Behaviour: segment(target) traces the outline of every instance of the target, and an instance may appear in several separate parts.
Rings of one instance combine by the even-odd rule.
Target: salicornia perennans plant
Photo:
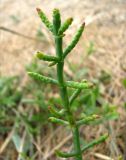
[[[81,90],[86,89],[92,89],[93,85],[92,83],[87,81],[88,80],[83,80],[80,82],[69,81],[65,81],[64,76],[64,63],[65,59],[67,56],[77,44],[84,30],[85,24],[85,23],[82,24],[73,38],[70,44],[63,50],[62,45],[63,41],[63,37],[65,36],[64,32],[68,29],[71,24],[73,20],[72,18],[68,18],[63,24],[61,24],[61,20],[60,13],[58,9],[54,9],[53,12],[53,22],[51,23],[43,12],[39,9],[37,9],[37,11],[42,21],[45,25],[52,33],[54,37],[55,41],[56,56],[53,56],[47,55],[41,52],[36,52],[36,56],[38,59],[50,62],[49,66],[53,66],[56,65],[57,71],[57,80],[38,74],[39,73],[29,72],[28,74],[35,79],[47,84],[49,83],[57,85],[59,87],[60,95],[62,102],[62,106],[63,108],[59,111],[55,108],[54,107],[50,107],[49,109],[53,116],[49,118],[51,122],[58,123],[70,127],[73,137],[73,142],[74,148],[72,149],[74,150],[69,153],[62,152],[60,151],[56,151],[56,154],[60,157],[66,158],[73,157],[77,160],[82,160],[82,153],[86,150],[94,146],[95,145],[100,143],[104,141],[109,136],[106,134],[95,140],[91,142],[85,146],[81,146],[80,142],[79,127],[84,124],[88,124],[89,122],[93,121],[99,117],[97,115],[87,116],[82,119],[78,120],[74,116],[71,109],[71,106],[73,102],[77,97],[81,91]],[[76,89],[75,90],[73,94],[69,99],[68,94],[68,87]]]

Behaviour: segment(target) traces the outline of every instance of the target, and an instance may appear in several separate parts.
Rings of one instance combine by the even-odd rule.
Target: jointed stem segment
[[[51,61],[57,62],[60,60],[58,58],[54,56],[50,56],[45,54],[41,52],[37,52],[36,55],[38,59],[45,61],[49,61],[53,62]]]
[[[95,146],[95,145],[99,144],[103,142],[107,139],[109,135],[107,134],[105,134],[99,138],[94,140],[86,145],[82,147],[81,151],[82,153],[88,149]],[[59,157],[68,158],[77,156],[79,153],[75,152],[68,153],[62,152],[57,150],[56,153]]]
[[[48,29],[52,32],[53,32],[53,26],[44,13],[41,9],[37,8],[36,11],[37,9],[38,14],[42,21]]]
[[[63,83],[63,86],[62,83],[59,82],[59,79],[58,81],[52,78],[47,77],[37,73],[32,72],[28,72],[28,74],[36,80],[39,80],[40,81],[48,84],[49,83],[56,85],[57,85],[61,88],[67,87],[74,88],[79,90],[80,89],[91,89],[93,86],[93,84],[89,82],[84,82],[78,83],[80,82],[67,81]],[[74,98],[74,99],[76,98],[78,93],[74,93],[77,95],[72,95],[75,97],[72,98],[71,96],[72,100]],[[57,67],[57,73],[59,70],[59,73],[61,69],[61,65],[59,69]],[[58,63],[57,66],[59,66]],[[58,77],[61,78],[61,77],[62,76]]]
[[[78,121],[77,122],[71,110],[71,106],[73,102],[77,97],[80,93],[82,89],[91,89],[93,86],[93,84],[87,81],[83,80],[83,81],[79,83],[80,82],[65,81],[64,78],[64,61],[66,57],[72,50],[75,47],[79,40],[84,30],[85,23],[82,24],[71,42],[65,50],[63,52],[62,45],[63,37],[64,33],[68,28],[71,24],[73,20],[72,18],[67,19],[64,23],[65,24],[61,25],[61,21],[60,14],[58,9],[54,9],[53,14],[53,23],[51,23],[43,12],[39,9],[37,9],[39,15],[42,21],[45,25],[53,34],[54,35],[56,52],[56,56],[50,56],[45,54],[41,52],[37,52],[36,56],[41,60],[47,61],[51,62],[51,66],[56,64],[57,72],[57,80],[47,77],[44,76],[37,73],[31,72],[27,73],[36,80],[39,80],[45,83],[51,83],[57,85],[58,85],[62,102],[63,109],[59,111],[57,110],[53,107],[49,107],[50,112],[56,117],[51,117],[48,119],[52,122],[57,123],[64,125],[68,125],[71,129],[73,137],[73,143],[74,145],[73,152],[69,153],[65,153],[63,152],[57,151],[58,156],[66,158],[73,157],[77,160],[82,160],[82,152],[91,147],[104,141],[109,136],[105,135],[103,136],[98,139],[93,141],[87,145],[83,147],[81,147],[80,140],[79,129],[80,125],[84,124],[88,124],[91,121],[93,121],[99,117],[95,115],[93,115],[85,118]],[[68,94],[68,87],[74,88],[76,89],[72,96],[69,99]],[[65,120],[61,119],[65,114]]]
[[[80,148],[80,144],[79,135],[78,127],[76,127],[74,118],[70,109],[69,98],[68,99],[67,87],[65,85],[63,74],[64,61],[63,57],[62,44],[62,37],[58,37],[58,32],[60,27],[61,26],[56,24],[60,24],[60,19],[58,18],[57,19],[56,10],[53,15],[55,16],[53,16],[53,20],[54,24],[53,22],[54,32],[55,30],[54,34],[55,38],[56,52],[57,57],[63,61],[59,62],[58,61],[57,68],[57,78],[60,85],[59,90],[60,88],[60,93],[63,105],[66,110],[66,113],[67,119],[69,122],[69,123],[72,127],[71,126],[72,130],[74,143],[74,147],[75,151],[79,153],[79,155],[76,155],[76,160],[82,160],[82,156]],[[59,15],[59,11],[57,9],[57,14]],[[59,17],[61,16],[57,16]]]
[[[57,76],[58,82],[60,86],[59,89],[60,89],[60,93],[63,105],[66,111],[67,117],[70,124],[73,124],[74,122],[74,120],[72,114],[70,110],[69,100],[68,98],[67,87],[65,85],[63,74],[64,61],[63,57],[62,44],[62,37],[59,36],[58,38],[58,32],[61,24],[60,15],[59,11],[56,8],[53,13],[53,23],[54,37],[55,39],[56,53],[57,56],[61,61],[57,63]]]
[[[79,130],[78,126],[74,125],[72,129],[73,137],[74,147],[74,151],[78,154],[76,155],[75,156],[75,160],[82,160],[82,155],[80,143],[80,139]]]

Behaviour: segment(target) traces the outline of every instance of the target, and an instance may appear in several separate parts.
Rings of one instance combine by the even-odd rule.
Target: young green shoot
[[[74,157],[75,160],[82,160],[83,158],[83,152],[90,148],[91,148],[100,143],[105,141],[107,139],[108,135],[109,134],[106,134],[97,139],[96,139],[84,146],[80,144],[80,137],[79,130],[80,126],[84,125],[88,125],[90,122],[94,121],[100,117],[98,115],[86,116],[82,119],[77,119],[74,115],[72,110],[71,107],[74,101],[79,95],[82,90],[92,90],[94,84],[86,80],[82,80],[81,82],[67,81],[65,80],[64,75],[64,63],[65,59],[67,56],[73,49],[77,44],[84,31],[85,25],[85,23],[83,22],[73,37],[73,38],[69,45],[64,49],[63,48],[63,40],[65,33],[65,31],[69,28],[72,23],[73,19],[72,18],[68,18],[62,25],[61,22],[61,18],[60,13],[58,9],[54,9],[53,12],[53,22],[50,22],[43,11],[41,9],[37,9],[38,14],[42,21],[49,31],[53,34],[55,43],[55,52],[56,52],[55,56],[48,55],[42,52],[38,51],[35,56],[39,59],[45,61],[49,62],[49,66],[57,65],[56,66],[57,75],[56,79],[51,78],[45,76],[38,73],[30,72],[28,73],[31,77],[48,85],[50,83],[59,87],[59,94],[62,101],[62,108],[63,109],[59,110],[52,106],[48,108],[52,115],[49,119],[51,122],[59,124],[66,126],[69,126],[73,136],[72,141],[73,139],[73,147],[72,151],[67,153],[59,151],[56,151],[57,156],[64,158],[67,158]],[[71,88],[76,89],[71,97],[68,96],[68,89]]]

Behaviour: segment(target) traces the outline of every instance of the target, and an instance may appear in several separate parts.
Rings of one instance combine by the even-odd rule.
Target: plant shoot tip
[[[67,20],[72,21],[73,21],[73,18],[71,17]]]
[[[40,8],[36,8],[36,9],[38,13],[42,10]]]
[[[83,22],[82,25],[84,28],[86,23],[84,22]]]
[[[58,11],[59,13],[59,9],[58,8],[54,8],[53,12],[57,12]]]

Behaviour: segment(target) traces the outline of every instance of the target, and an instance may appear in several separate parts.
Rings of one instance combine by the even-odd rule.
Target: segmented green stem
[[[51,23],[48,19],[44,12],[40,9],[38,8],[35,9],[37,10],[39,17],[40,17],[42,21],[48,29],[52,32],[53,32],[53,27]]]
[[[64,58],[69,54],[76,45],[78,42],[84,30],[85,24],[84,22],[80,27],[77,32],[73,38],[71,42],[65,49],[63,55]]]
[[[88,149],[94,147],[94,146],[99,144],[105,141],[109,136],[108,134],[105,134],[99,137],[99,138],[94,140],[90,142],[86,145],[83,146],[81,150],[82,153]],[[57,149],[56,154],[60,157],[67,158],[74,157],[78,155],[78,152],[73,151],[68,153],[59,151]]]
[[[73,123],[74,120],[73,119],[72,113],[70,112],[69,101],[67,91],[67,87],[65,85],[63,74],[64,61],[63,58],[62,43],[62,37],[58,36],[58,31],[60,27],[61,23],[59,11],[56,8],[53,13],[53,17],[54,35],[55,40],[56,52],[57,57],[60,59],[60,62],[57,63],[57,77],[59,85],[60,93],[63,105],[67,112],[68,121],[71,123]]]
[[[74,18],[68,18],[64,23],[59,29],[58,33],[60,34],[58,35],[62,35],[68,28],[72,23],[73,19]]]
[[[59,86],[61,98],[62,99],[63,107],[65,108],[67,117],[70,125],[72,129],[73,137],[74,146],[75,152],[79,153],[79,155],[76,155],[75,158],[77,160],[82,160],[82,155],[80,146],[79,133],[78,127],[76,126],[75,121],[72,114],[70,110],[70,105],[67,91],[67,87],[66,87],[63,75],[64,60],[63,58],[62,41],[62,37],[60,36],[58,36],[58,31],[60,27],[60,17],[59,12],[58,10],[54,10],[53,17],[54,35],[55,39],[56,53],[57,56],[60,60],[61,61],[57,63],[57,77],[60,87]]]
[[[82,160],[82,154],[80,145],[80,141],[79,128],[76,126],[74,126],[72,130],[73,135],[74,149],[74,151],[78,154],[75,156],[75,160]]]
[[[37,52],[36,55],[37,58],[44,61],[49,61],[53,62],[51,61],[58,62],[59,59],[57,57],[53,56],[47,55],[41,52]]]
[[[65,81],[64,78],[64,60],[66,57],[72,50],[75,47],[79,40],[84,30],[85,23],[83,23],[80,27],[69,45],[65,48],[64,52],[63,53],[62,44],[62,40],[65,32],[71,24],[72,22],[72,18],[67,19],[61,26],[61,23],[60,14],[58,9],[54,9],[53,14],[53,24],[49,21],[45,14],[39,9],[37,9],[39,15],[42,21],[49,30],[53,33],[55,41],[56,55],[57,56],[52,56],[39,52],[36,53],[36,57],[41,60],[51,62],[49,66],[57,65],[57,80],[54,79],[49,77],[44,76],[38,73],[30,72],[28,72],[29,75],[36,80],[38,80],[44,83],[50,83],[58,86],[59,88],[61,98],[63,107],[63,109],[59,111],[53,107],[49,107],[50,112],[51,112],[54,117],[50,117],[49,120],[54,123],[58,123],[64,125],[70,126],[73,136],[73,140],[74,148],[72,152],[68,153],[57,151],[56,152],[59,157],[67,158],[72,157],[73,157],[77,160],[82,160],[82,153],[89,148],[90,148],[106,140],[108,136],[109,135],[104,135],[88,144],[85,146],[81,147],[80,142],[79,127],[84,124],[88,124],[89,122],[93,121],[98,118],[101,118],[97,115],[87,116],[82,119],[77,121],[75,120],[70,107],[74,101],[80,93],[82,89],[89,89],[93,87],[93,84],[89,82],[86,80],[80,81],[82,82]],[[68,93],[67,88],[69,87],[74,88],[76,89],[72,96],[68,99]],[[65,120],[60,118],[64,115],[66,115]]]

